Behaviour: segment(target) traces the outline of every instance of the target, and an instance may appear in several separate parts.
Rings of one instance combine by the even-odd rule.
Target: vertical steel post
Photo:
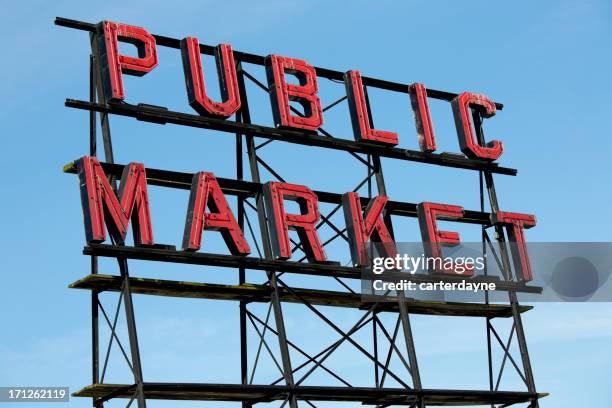
[[[487,354],[489,386],[490,391],[493,391],[493,369],[492,354],[491,331],[491,317],[485,317],[487,344]],[[486,227],[484,224],[481,228],[482,250],[484,261],[484,275],[487,276],[488,272],[488,264],[486,254],[487,254],[486,243]],[[485,212],[484,187],[484,176],[482,171],[479,171],[479,179],[480,211]],[[485,291],[485,304],[489,305],[489,295],[488,291]],[[494,404],[491,404],[491,408],[494,408]]]
[[[379,374],[378,359],[379,361],[378,352],[378,347],[377,324],[377,311],[373,310],[372,328],[373,332],[373,338],[374,364],[374,373],[375,385],[378,389],[380,387],[379,380]]]
[[[416,352],[411,327],[409,315],[406,304],[405,292],[401,291],[398,294],[398,302],[400,318],[402,325],[407,352],[410,363],[411,375],[413,383],[413,388],[418,391],[422,389],[422,387]],[[381,164],[380,156],[376,155],[372,155],[372,163],[377,186],[378,194],[387,196],[387,192]],[[364,93],[366,101],[366,105],[370,123],[373,128],[374,124],[371,112],[367,88],[364,84]],[[394,239],[394,233],[390,215],[385,211],[384,217],[389,229],[390,234]],[[424,403],[420,397],[417,401],[417,407],[425,407]]]
[[[520,352],[525,376],[527,383],[528,391],[535,393],[536,389],[525,336],[518,300],[516,292],[509,291],[508,294]],[[496,237],[499,243],[502,263],[507,279],[512,279],[512,272],[510,264],[510,260],[506,244],[505,233],[503,226],[495,225]],[[492,173],[488,170],[483,171],[488,193],[492,214],[495,214],[500,210]],[[484,145],[485,141],[482,126],[482,120],[478,112],[473,111],[473,120],[479,144]],[[534,399],[531,403],[531,407],[539,407],[538,399]]]
[[[123,280],[123,300],[125,309],[133,372],[135,385],[136,385],[135,398],[139,408],[146,408],[146,403],[143,386],[143,379],[134,312],[129,279],[129,273],[127,259],[123,258],[117,258],[121,276]],[[104,103],[105,99],[103,90],[101,73],[99,67],[99,49],[96,34],[90,33],[90,40],[95,62],[95,70],[97,101]],[[100,118],[105,156],[105,160],[110,163],[114,163],[113,151],[108,114],[104,113],[100,113]],[[111,184],[116,191],[116,183],[111,179]],[[124,245],[123,241],[116,244],[119,245]]]
[[[91,313],[92,317],[91,321],[92,351],[92,384],[99,384],[99,315],[98,317],[99,310],[98,306],[99,300],[99,291],[93,290],[91,293]],[[97,156],[97,130],[96,113],[93,111],[89,111],[89,152],[90,156]],[[96,74],[95,59],[93,55],[90,55],[89,74],[89,96],[90,102],[96,102]],[[90,274],[98,274],[98,261],[97,256],[93,255],[90,258]],[[104,403],[97,403],[94,398],[92,405],[96,408],[102,408]]]
[[[275,271],[267,271],[267,274],[271,289],[271,300],[275,321],[283,368],[283,375],[287,384],[292,390],[295,386],[285,328],[276,275]],[[259,226],[261,231],[263,249],[266,259],[272,259],[272,254],[270,244],[270,239],[265,210],[263,199],[263,195],[259,193],[256,200]],[[244,123],[251,123],[245,86],[242,64],[238,61],[237,68],[237,74],[240,93],[241,105],[241,118]],[[252,182],[261,183],[253,135],[246,133],[247,150]],[[290,391],[289,400],[290,408],[297,408],[297,402],[295,397]]]
[[[247,312],[246,307],[247,303],[242,299],[239,303],[240,346],[241,374],[241,382],[244,386],[248,384],[248,354],[247,331]],[[243,139],[242,134],[237,133],[235,150],[236,160],[236,178],[241,181],[244,179],[243,162]],[[244,198],[242,195],[237,195],[237,201],[238,217],[237,221],[241,229],[244,230],[245,217]],[[245,267],[240,266],[239,271],[239,284],[242,285],[246,283],[246,274]],[[236,114],[236,122],[242,122],[242,115],[239,110]],[[247,408],[252,405],[244,401],[242,403],[243,408]]]

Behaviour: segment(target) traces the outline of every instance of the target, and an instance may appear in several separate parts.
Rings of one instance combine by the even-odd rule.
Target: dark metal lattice
[[[323,128],[315,135],[251,124],[245,78],[267,93],[267,87],[244,69],[243,63],[263,65],[263,57],[235,52],[242,105],[233,122],[180,113],[146,105],[105,104],[97,64],[98,56],[95,25],[58,17],[55,24],[90,32],[92,51],[90,59],[90,101],[66,100],[66,106],[88,110],[90,114],[90,155],[97,156],[97,127],[100,123],[105,161],[102,166],[114,185],[123,168],[114,161],[108,114],[118,114],[156,123],[172,123],[236,133],[236,180],[218,179],[224,193],[237,196],[239,225],[254,240],[259,258],[180,252],[171,247],[144,248],[119,245],[88,245],[83,252],[91,257],[91,273],[70,287],[91,290],[92,334],[92,384],[74,394],[92,398],[94,407],[102,408],[105,402],[115,398],[126,398],[128,408],[135,400],[139,408],[145,408],[147,399],[238,401],[246,408],[258,403],[278,401],[295,408],[300,401],[316,408],[315,401],[347,401],[386,407],[392,405],[423,407],[427,405],[486,405],[503,407],[523,403],[535,408],[541,395],[536,392],[521,316],[532,307],[519,305],[515,292],[538,290],[513,280],[503,227],[490,225],[490,214],[484,211],[487,196],[492,214],[499,210],[493,173],[515,175],[515,170],[488,163],[445,154],[427,154],[403,149],[366,146],[333,136]],[[401,292],[393,303],[364,302],[346,282],[359,279],[359,270],[332,264],[313,264],[272,260],[269,235],[261,191],[261,168],[282,182],[282,177],[257,151],[278,140],[345,151],[365,166],[367,175],[354,189],[367,188],[369,199],[375,187],[379,194],[387,195],[380,157],[429,163],[478,171],[480,175],[480,211],[466,211],[462,222],[482,224],[482,251],[491,255],[507,275],[497,283],[509,293],[508,305],[489,304],[488,295],[483,304],[416,301],[407,299]],[[143,378],[132,298],[135,294],[230,300],[239,302],[240,324],[241,384],[146,383]],[[410,314],[461,316],[478,316],[486,319],[489,390],[444,390],[423,388],[421,380],[410,320]],[[129,277],[128,259],[139,259],[225,267],[238,270],[239,285],[222,285]],[[283,304],[287,302],[303,305],[336,332],[339,338],[313,356],[288,337],[284,325]],[[327,366],[326,361],[343,344],[349,343],[373,364],[373,387],[357,387]],[[104,383],[111,349],[115,342],[133,375],[134,384],[116,385]],[[343,288],[338,291],[296,288],[284,281],[284,273],[301,273],[332,278]],[[189,189],[191,174],[147,168],[148,183],[167,187]],[[317,192],[320,201],[336,205],[321,220],[317,228],[327,227],[334,233],[323,245],[346,238],[346,229],[333,223],[331,217],[340,209],[340,194]],[[344,331],[321,310],[321,306],[361,309],[363,313],[350,329]],[[270,384],[252,384],[261,353],[268,354],[282,375]],[[526,391],[498,391],[501,379],[508,364],[512,366],[525,384]],[[416,203],[389,202],[385,216],[388,225],[392,226],[391,215],[416,217]],[[302,383],[316,370],[323,370],[343,386],[307,386]],[[370,87],[406,93],[406,85],[364,77],[365,92]],[[120,276],[98,275],[99,256],[117,258]],[[100,367],[99,311],[110,330],[110,338]],[[115,331],[122,305],[125,312],[129,345],[126,350]],[[372,326],[373,350],[368,350],[351,336],[368,325]],[[258,345],[253,365],[249,367],[247,341],[249,324],[257,335]],[[505,342],[492,323],[498,318],[511,318],[514,323]],[[99,302],[101,292],[119,292],[113,315]],[[246,269],[265,270],[267,281],[256,284],[246,283]],[[502,348],[503,356],[498,372],[494,376],[492,351],[494,340]],[[318,76],[336,81],[343,79],[341,72],[316,67]],[[473,118],[480,144],[484,144],[481,114],[474,110]],[[394,372],[389,366],[392,355],[397,356],[409,377]],[[248,308],[251,303],[268,303],[266,316],[262,318]],[[178,48],[178,40],[156,35],[157,45]],[[429,90],[429,97],[450,101],[455,94]],[[383,312],[397,314],[393,324],[387,328],[380,316]],[[520,362],[511,355],[510,347],[514,338],[519,345]],[[292,366],[292,351],[307,359],[303,364]],[[383,339],[390,344],[388,351],[380,356],[377,343]],[[269,332],[277,339],[278,355],[265,337]],[[493,227],[500,251],[494,249],[488,233]],[[322,110],[332,109],[347,98],[341,96]],[[201,45],[201,53],[212,55],[213,47]],[[303,253],[300,243],[293,242],[293,253]],[[401,387],[384,386],[388,379],[394,379]],[[244,146],[250,181],[245,180]],[[255,233],[256,223],[248,214],[256,215],[261,237]],[[74,165],[67,165],[66,172],[75,172]]]

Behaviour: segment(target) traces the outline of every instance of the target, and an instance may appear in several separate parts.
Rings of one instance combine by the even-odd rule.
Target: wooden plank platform
[[[270,290],[268,286],[247,284],[239,285],[227,285],[157,279],[130,277],[130,286],[133,293],[163,296],[255,302],[270,302]],[[454,316],[481,317],[511,317],[512,313],[510,305],[426,301],[408,300],[407,305],[409,313],[418,314]],[[314,305],[364,309],[370,308],[373,302],[365,301],[359,293],[355,293],[299,288],[292,289],[293,293],[284,288],[279,288],[282,302],[301,303],[305,300]],[[103,291],[119,291],[122,283],[120,276],[96,274],[87,276],[69,285],[70,288]],[[381,302],[377,310],[383,312],[398,312],[398,304],[388,297]],[[519,310],[524,313],[533,307],[521,305]],[[375,301],[377,297],[368,297],[373,299]]]
[[[343,387],[317,386],[298,386],[292,390],[297,399],[316,401],[335,401],[358,402],[369,405],[408,405],[414,402],[418,396],[423,397],[427,405],[444,406],[459,406],[500,404],[509,405],[528,402],[534,399],[545,397],[547,393],[535,393],[515,391],[449,390],[435,389],[424,389],[419,391],[401,388]],[[143,387],[146,399],[183,400],[267,402],[278,400],[284,400],[287,396],[290,388],[282,385],[201,384],[191,383],[144,383]],[[86,387],[72,394],[75,397],[83,397],[104,398],[111,395],[116,398],[131,398],[134,389],[131,385],[108,384],[94,384]]]

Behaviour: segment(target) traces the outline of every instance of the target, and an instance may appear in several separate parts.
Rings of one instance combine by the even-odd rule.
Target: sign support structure
[[[270,90],[245,69],[245,64],[264,65],[264,57],[235,51],[235,62],[241,105],[234,122],[171,112],[164,108],[106,102],[100,74],[97,32],[94,24],[57,17],[57,25],[89,32],[92,51],[90,56],[89,101],[66,100],[66,106],[89,111],[89,155],[98,157],[98,124],[100,128],[104,155],[103,167],[114,190],[124,166],[114,162],[109,115],[116,114],[156,123],[171,123],[225,131],[235,135],[236,180],[219,179],[223,193],[237,197],[237,221],[242,231],[249,231],[260,258],[176,251],[172,246],[130,247],[119,241],[108,244],[88,244],[83,252],[91,258],[90,273],[69,287],[91,291],[92,383],[73,395],[92,398],[92,407],[103,408],[107,402],[123,399],[128,406],[144,408],[153,400],[231,401],[241,403],[243,408],[280,401],[281,407],[316,406],[318,402],[339,401],[386,407],[396,405],[419,407],[443,405],[487,405],[491,407],[521,406],[538,407],[538,399],[547,394],[537,393],[521,315],[532,308],[519,304],[516,292],[538,290],[518,280],[512,270],[505,228],[490,221],[499,209],[493,174],[515,175],[517,171],[483,161],[438,154],[426,154],[376,146],[359,147],[354,143],[335,137],[320,127],[315,134],[284,130],[274,131],[251,123],[246,81],[266,92]],[[505,271],[499,287],[508,292],[508,304],[491,304],[487,295],[483,304],[417,301],[399,293],[395,302],[365,302],[349,284],[360,278],[359,269],[330,263],[308,264],[302,243],[292,241],[292,255],[305,254],[299,261],[277,261],[273,256],[262,186],[262,168],[282,183],[286,180],[257,153],[269,143],[293,143],[345,151],[365,167],[366,175],[353,191],[367,187],[369,200],[375,187],[378,195],[388,195],[380,157],[428,163],[478,172],[480,183],[480,211],[466,212],[465,222],[482,225],[482,250]],[[155,295],[237,301],[239,317],[240,351],[240,384],[148,382],[142,368],[133,296]],[[410,314],[481,317],[486,324],[489,390],[431,389],[422,383]],[[221,285],[130,277],[128,262],[132,259],[232,268],[237,272],[238,285]],[[339,339],[315,355],[305,351],[287,332],[283,306],[288,303],[303,305],[339,335]],[[343,344],[349,344],[373,364],[370,386],[354,386],[328,364],[330,358]],[[322,246],[340,239],[348,241],[346,228],[330,220],[342,206],[340,194],[317,192],[320,201],[335,204],[332,210],[322,215],[316,229],[326,228],[334,233]],[[104,383],[113,343],[119,348],[133,376],[133,383],[122,385]],[[192,175],[164,170],[147,169],[148,184],[189,190]],[[317,290],[295,287],[286,283],[283,275],[293,273],[321,276],[340,284],[342,290]],[[280,371],[280,378],[269,384],[253,383],[262,349],[268,353]],[[363,314],[349,330],[342,329],[324,313],[324,306],[362,310]],[[408,93],[408,85],[363,77],[365,99],[370,127],[374,127],[368,95],[369,88]],[[393,237],[393,216],[417,217],[416,204],[390,201],[383,217]],[[498,390],[507,365],[512,366],[524,383],[524,391]],[[326,371],[339,385],[304,385],[314,370]],[[98,257],[116,258],[119,275],[102,275],[98,269]],[[472,108],[472,118],[479,144],[485,146],[482,112]],[[122,345],[116,330],[122,306],[125,314],[129,346]],[[99,295],[104,292],[117,292],[118,298],[113,314],[103,306]],[[503,339],[493,323],[498,319],[512,319],[512,328],[507,339]],[[316,67],[316,76],[338,82],[344,73]],[[266,283],[256,284],[247,282],[247,270],[265,271]],[[111,332],[101,360],[100,316]],[[180,48],[180,40],[155,35],[158,46]],[[258,317],[248,306],[255,303],[269,304],[266,318]],[[371,325],[371,344],[362,345],[355,334]],[[450,102],[456,95],[447,92],[428,90],[430,97]],[[493,345],[498,343],[504,356],[495,371]],[[249,338],[255,334],[259,345],[255,355],[249,349]],[[397,315],[394,325],[384,324],[381,314]],[[400,360],[405,373],[391,368],[392,356]],[[515,336],[521,359],[515,359],[510,349]],[[214,46],[200,45],[200,53],[214,56]],[[345,96],[321,108],[325,112],[345,101]],[[278,352],[267,342],[266,333],[276,336]],[[258,237],[251,219],[249,213],[257,215]],[[492,228],[500,251],[495,249],[489,234]],[[73,162],[65,167],[66,172],[75,174],[76,168]],[[388,349],[381,354],[380,345],[388,342]],[[300,110],[290,107],[295,116],[303,116]],[[295,365],[295,355],[307,360]],[[487,196],[492,214],[486,212]],[[385,386],[386,381],[397,385]]]

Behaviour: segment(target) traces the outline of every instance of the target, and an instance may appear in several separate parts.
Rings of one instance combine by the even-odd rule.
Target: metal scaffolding
[[[244,408],[260,403],[278,401],[295,408],[301,403],[316,407],[317,401],[345,401],[385,407],[393,405],[420,407],[431,405],[486,405],[504,407],[516,404],[538,407],[538,399],[544,395],[536,391],[521,315],[532,308],[518,303],[516,292],[537,292],[538,288],[526,285],[513,277],[504,227],[491,224],[491,216],[499,209],[493,174],[515,175],[516,170],[456,155],[425,153],[392,147],[369,145],[335,137],[321,128],[316,135],[252,124],[245,82],[249,81],[266,93],[269,89],[245,69],[244,64],[264,65],[264,57],[235,51],[241,106],[234,121],[216,119],[145,105],[105,103],[99,70],[95,25],[57,17],[55,24],[89,32],[91,44],[89,101],[67,99],[66,106],[90,111],[90,156],[98,156],[98,124],[101,130],[104,158],[103,168],[114,187],[125,166],[115,163],[109,121],[111,113],[154,123],[168,123],[235,133],[236,179],[218,179],[223,192],[237,198],[237,220],[243,231],[249,231],[261,256],[248,257],[178,251],[173,246],[133,247],[119,243],[86,245],[83,253],[91,257],[91,273],[70,286],[91,291],[92,339],[92,383],[73,395],[92,398],[94,407],[101,408],[111,399],[125,398],[128,407],[134,403],[143,408],[150,399],[242,402]],[[285,180],[258,153],[261,148],[273,142],[314,146],[346,152],[365,167],[367,175],[353,191],[367,186],[369,197],[361,198],[364,205],[374,194],[388,195],[381,164],[382,157],[478,171],[480,178],[480,211],[466,211],[460,222],[482,225],[482,250],[498,263],[505,276],[496,281],[499,289],[508,292],[508,304],[489,304],[488,295],[483,303],[434,302],[408,299],[401,293],[391,302],[367,302],[345,282],[359,281],[360,269],[331,263],[321,264],[274,260],[271,253],[268,225],[263,201],[261,169],[265,170],[281,181]],[[240,384],[146,382],[143,376],[132,296],[142,295],[237,301],[240,318]],[[422,384],[411,324],[412,314],[481,317],[486,321],[489,390],[429,389]],[[128,266],[131,259],[222,267],[238,270],[238,285],[226,285],[131,277]],[[283,305],[287,303],[302,305],[338,334],[338,339],[314,355],[305,351],[286,331]],[[326,362],[342,344],[350,344],[373,364],[371,387],[352,386],[340,373],[329,368]],[[133,383],[122,385],[104,383],[111,346],[116,343],[133,375]],[[334,233],[323,245],[342,239],[348,240],[345,228],[330,219],[341,207],[341,194],[315,191],[320,201],[334,205],[333,209],[322,216],[318,228],[328,228]],[[147,168],[148,184],[180,189],[190,189],[192,174]],[[284,274],[324,276],[339,283],[343,291],[296,288],[286,282]],[[271,384],[252,384],[262,348],[270,355],[282,375]],[[362,311],[362,315],[349,330],[342,329],[325,314],[323,307],[351,308]],[[384,218],[393,235],[392,216],[417,217],[416,203],[389,201]],[[500,391],[499,387],[504,370],[509,363],[525,384],[525,391]],[[408,85],[363,77],[367,100],[367,88],[407,93]],[[337,386],[308,386],[303,383],[315,370],[323,370],[338,382]],[[98,257],[116,258],[121,273],[117,276],[98,274]],[[129,345],[122,345],[116,330],[121,305],[125,313]],[[356,332],[370,326],[372,330],[372,349],[368,350],[353,338]],[[102,305],[99,296],[101,292],[118,292],[118,300],[113,313]],[[512,319],[512,330],[505,340],[494,326],[495,319]],[[254,363],[249,365],[248,335],[257,335],[259,345]],[[105,353],[101,353],[99,326],[105,322],[111,333]],[[265,271],[266,282],[257,284],[246,282],[247,270]],[[473,109],[473,120],[480,143],[485,145],[481,113]],[[340,81],[344,73],[316,67],[317,76]],[[155,35],[158,46],[179,48],[179,40]],[[428,89],[428,97],[449,101],[457,95]],[[504,353],[498,370],[494,370],[493,344],[498,344]],[[400,374],[389,367],[392,355],[399,358],[408,375]],[[253,312],[250,305],[269,304],[268,314],[264,319]],[[397,315],[392,326],[383,323],[381,313]],[[278,354],[266,339],[266,331],[277,339]],[[389,343],[388,352],[380,354],[377,345],[380,339]],[[509,351],[515,338],[520,352],[519,361]],[[213,55],[214,47],[200,44],[202,54]],[[330,103],[323,111],[331,110],[347,98],[343,97]],[[261,236],[256,237],[255,222],[249,214],[256,214]],[[295,354],[307,359],[297,366],[291,360]],[[489,234],[493,228],[499,250],[495,249]],[[303,252],[299,243],[293,242],[295,256]],[[65,172],[76,173],[75,163],[65,166]],[[440,281],[437,277],[420,276],[414,279]],[[400,387],[384,386],[392,378]],[[490,213],[484,210],[488,198]],[[474,278],[485,281],[491,277]]]

